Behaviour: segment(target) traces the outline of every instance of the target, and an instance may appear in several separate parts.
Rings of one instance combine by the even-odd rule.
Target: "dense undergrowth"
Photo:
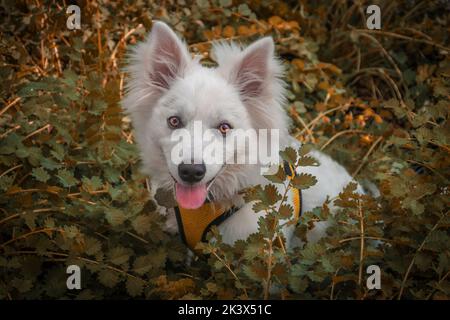
[[[66,8],[63,1],[4,1],[0,6],[1,24],[0,57],[1,90],[0,129],[0,299],[62,298],[94,299],[109,298],[176,298],[377,299],[450,299],[449,206],[449,113],[450,107],[449,8],[447,1],[373,1],[381,6],[382,30],[370,30],[365,27],[367,1],[289,1],[285,2],[220,0],[144,2],[138,1],[80,1],[82,29],[73,31],[66,29]],[[278,54],[284,61],[289,91],[287,110],[293,121],[292,134],[300,140],[331,155],[346,166],[358,180],[370,180],[379,186],[381,195],[378,199],[354,194],[354,184],[344,189],[337,203],[341,210],[334,216],[330,215],[327,204],[303,215],[296,231],[297,237],[304,238],[313,221],[329,220],[332,224],[327,238],[287,253],[280,243],[263,240],[279,234],[278,218],[291,214],[290,206],[274,207],[272,203],[281,197],[271,188],[253,190],[247,197],[269,212],[260,222],[260,232],[232,247],[216,242],[203,245],[205,255],[194,260],[190,266],[185,265],[186,249],[179,239],[163,231],[164,218],[158,214],[156,202],[163,206],[169,202],[166,195],[159,193],[156,199],[150,199],[146,179],[139,172],[139,162],[128,119],[121,113],[120,102],[126,77],[123,71],[126,49],[146,36],[154,18],[165,21],[184,37],[193,53],[202,54],[204,64],[213,64],[208,52],[212,41],[224,38],[246,43],[265,35],[274,36]],[[82,290],[66,290],[66,267],[72,263],[82,267]],[[368,290],[366,267],[377,264],[381,269],[381,290]],[[304,176],[289,183],[304,189],[314,183],[314,179]],[[281,173],[270,178],[273,183],[287,183]],[[294,150],[289,150],[282,155],[293,163]],[[297,165],[312,165],[311,159],[304,157]]]

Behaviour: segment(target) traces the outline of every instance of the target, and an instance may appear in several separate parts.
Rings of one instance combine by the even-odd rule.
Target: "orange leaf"
[[[243,36],[248,35],[252,32],[250,30],[247,26],[243,25],[238,27],[238,34]]]
[[[279,26],[280,25],[284,22],[284,20],[278,16],[273,16],[268,19],[269,24],[275,27]]]
[[[295,59],[292,61],[292,65],[293,64],[300,70],[304,70],[305,64],[304,60],[299,59]]]
[[[231,26],[226,26],[223,30],[223,36],[229,38],[234,36],[235,34],[235,29]]]
[[[375,122],[378,124],[381,124],[383,121],[383,119],[377,114],[376,113],[373,117]]]

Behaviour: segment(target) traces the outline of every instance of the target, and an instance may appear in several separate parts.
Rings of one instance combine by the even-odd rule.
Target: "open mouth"
[[[175,191],[176,199],[178,203],[182,208],[189,209],[196,209],[202,206],[205,202],[207,197],[208,191],[207,184],[189,185],[182,184],[177,182],[175,186]]]
[[[176,200],[179,206],[186,209],[197,209],[202,206],[205,202],[208,195],[208,188],[214,179],[211,180],[206,183],[192,184],[186,184],[179,182],[172,176],[174,180],[175,186],[175,194]]]

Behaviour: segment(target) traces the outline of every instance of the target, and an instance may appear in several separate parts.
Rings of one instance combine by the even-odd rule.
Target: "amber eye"
[[[182,123],[179,117],[175,116],[172,116],[167,119],[167,120],[169,127],[173,129],[180,128],[182,125]]]
[[[224,135],[230,130],[232,129],[231,125],[227,123],[222,123],[218,126],[218,130]]]

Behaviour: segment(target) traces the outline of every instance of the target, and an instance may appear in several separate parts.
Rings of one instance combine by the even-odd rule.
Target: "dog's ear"
[[[164,92],[171,86],[174,79],[182,77],[186,68],[192,61],[186,46],[168,26],[160,21],[153,24],[152,30],[147,40],[139,44],[133,48],[129,55],[129,62],[126,70],[130,75],[129,80],[126,85],[126,94],[122,102],[124,109],[131,117],[135,131],[135,135],[137,140],[141,145],[146,143],[146,125],[155,104]]]
[[[230,83],[237,89],[242,100],[252,114],[252,119],[255,128],[287,128],[287,118],[282,107],[285,102],[285,84],[282,78],[283,70],[282,66],[275,56],[274,49],[274,43],[272,37],[267,37],[259,40],[243,50],[238,46],[232,43],[228,44],[224,42],[216,43],[213,48],[213,57],[218,63],[218,71]]]
[[[270,71],[269,69],[271,61],[272,61],[274,52],[274,44],[272,38],[266,37],[256,42],[243,51],[242,56],[231,71],[231,81],[235,83],[239,90],[244,100],[255,98],[262,94],[266,86]]]
[[[214,55],[218,61],[219,65],[219,69],[224,74],[228,81],[236,86],[241,96],[244,101],[255,99],[266,93],[270,86],[275,80],[279,73],[278,66],[274,57],[274,43],[272,37],[267,37],[257,41],[242,51],[234,45],[229,46],[224,44],[219,44],[214,47]]]
[[[146,66],[151,85],[158,89],[166,90],[170,87],[171,83],[175,78],[183,76],[184,70],[191,59],[186,46],[166,24],[158,21],[154,23],[150,35],[148,42],[148,46]]]

